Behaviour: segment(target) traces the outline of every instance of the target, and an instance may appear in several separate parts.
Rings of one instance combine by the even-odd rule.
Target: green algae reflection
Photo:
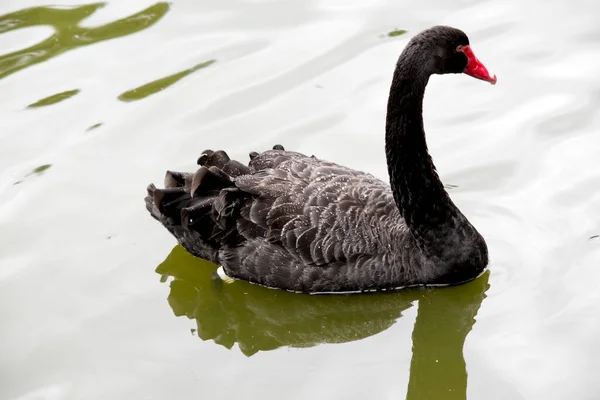
[[[29,108],[34,108],[51,105],[60,102],[69,98],[79,93],[80,91],[78,88],[73,90],[66,91],[53,95],[49,96],[27,106]]]
[[[217,265],[193,257],[180,246],[176,246],[156,271],[164,282],[171,277],[168,301],[176,316],[184,316],[195,321],[196,327],[190,328],[202,341],[210,340],[229,349],[236,345],[247,356],[283,347],[305,348],[330,343],[347,343],[370,337],[388,329],[402,316],[402,312],[418,301],[418,314],[412,333],[413,350],[407,399],[466,399],[467,377],[463,348],[466,337],[474,325],[476,316],[488,288],[488,272],[472,282],[455,287],[407,290],[394,293],[359,295],[312,296],[269,289],[238,281],[226,284],[212,278]],[[398,365],[398,373],[405,372],[405,366]]]
[[[36,174],[40,174],[45,171],[51,167],[51,164],[46,164],[35,168],[29,175]]]
[[[40,43],[27,48],[0,56],[0,79],[5,77],[22,69],[50,59],[70,50],[89,45],[102,41],[121,37],[135,33],[148,28],[162,18],[168,12],[170,5],[165,2],[160,2],[130,16],[101,26],[88,28],[79,26],[80,22],[107,3],[95,3],[74,7],[35,7],[22,10],[0,16],[0,33],[33,26],[52,26],[56,32]]]
[[[390,37],[394,37],[403,35],[404,34],[408,32],[405,30],[396,30],[389,32],[387,35]]]
[[[163,90],[190,74],[200,69],[206,68],[215,62],[217,60],[209,60],[193,67],[169,76],[161,78],[131,90],[125,92],[118,96],[119,100],[127,102],[139,100]]]
[[[103,125],[103,123],[99,122],[101,123],[97,123],[87,128],[86,131],[87,132],[97,129]]]
[[[27,178],[31,176],[37,175],[41,175],[41,174],[52,166],[52,164],[44,164],[33,169],[32,171],[25,175],[23,179],[18,181],[14,182],[14,185],[17,185],[21,183]]]

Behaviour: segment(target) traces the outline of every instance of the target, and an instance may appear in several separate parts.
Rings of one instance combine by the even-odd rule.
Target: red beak
[[[487,70],[487,69],[477,58],[468,44],[467,46],[463,46],[461,51],[467,56],[468,62],[467,66],[463,72],[468,75],[473,77],[479,79],[489,82],[494,85],[497,80],[496,75]]]

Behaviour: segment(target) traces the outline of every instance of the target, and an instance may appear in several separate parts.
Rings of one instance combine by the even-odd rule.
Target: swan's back
[[[408,284],[419,279],[408,265],[418,262],[418,253],[396,206],[389,186],[372,175],[298,153],[281,150],[270,150],[259,154],[254,153],[248,167],[231,159],[223,152],[206,151],[199,160],[201,167],[195,174],[167,173],[164,189],[148,188],[147,207],[153,216],[167,227],[184,247],[193,254],[220,264],[228,276],[272,287],[305,292],[338,291],[358,291],[388,288],[395,284]],[[407,250],[398,253],[398,247]]]

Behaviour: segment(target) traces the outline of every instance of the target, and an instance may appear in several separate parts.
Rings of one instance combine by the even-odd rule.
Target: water
[[[142,0],[100,3],[63,0],[56,9],[36,0],[8,1],[0,4],[0,270],[0,399],[186,399],[190,398],[333,399],[465,399],[597,399],[600,321],[600,217],[599,213],[600,47],[599,7],[592,1],[340,1],[176,1],[161,4]],[[496,87],[462,76],[432,77],[425,101],[425,120],[430,150],[453,199],[487,239],[491,254],[490,272],[468,285],[447,289],[352,297],[314,297],[288,294],[241,283],[219,287],[209,280],[213,266],[188,256],[144,210],[143,198],[147,182],[160,182],[166,169],[191,170],[201,150],[226,148],[233,157],[245,159],[249,151],[269,148],[275,143],[386,177],[383,142],[385,104],[395,60],[411,35],[438,22],[465,29],[479,58],[499,76]]]

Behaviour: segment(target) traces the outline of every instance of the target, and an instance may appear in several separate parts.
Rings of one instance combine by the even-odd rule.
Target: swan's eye
[[[456,49],[456,52],[462,52],[464,47],[463,45],[459,45]]]

